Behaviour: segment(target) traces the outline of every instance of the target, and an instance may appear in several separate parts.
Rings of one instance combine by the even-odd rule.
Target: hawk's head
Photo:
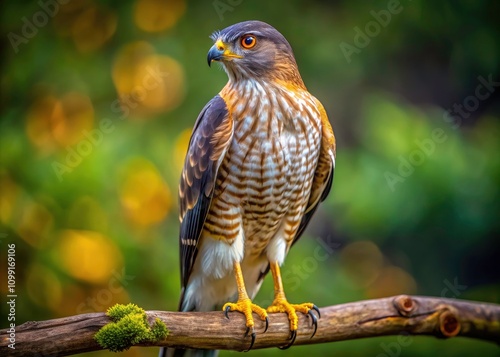
[[[228,27],[220,31],[215,32],[211,37],[215,43],[208,52],[208,64],[214,61],[221,62],[231,80],[235,81],[243,79],[262,79],[279,80],[303,86],[291,46],[282,34],[265,22],[257,21],[245,21]]]

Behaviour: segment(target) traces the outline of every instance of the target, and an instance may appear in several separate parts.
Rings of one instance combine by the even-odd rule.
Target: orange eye
[[[255,46],[257,41],[255,36],[251,35],[246,35],[242,37],[241,42],[242,47],[246,49],[250,49],[254,47]]]

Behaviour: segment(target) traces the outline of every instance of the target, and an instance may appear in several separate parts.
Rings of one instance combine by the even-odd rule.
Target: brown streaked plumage
[[[215,45],[209,50],[208,61],[220,61],[229,76],[228,84],[204,107],[195,124],[179,186],[180,218],[181,223],[180,240],[182,293],[179,309],[183,311],[195,310],[200,311],[212,310],[225,303],[224,311],[239,311],[246,315],[248,333],[252,336],[250,347],[255,339],[253,312],[268,323],[268,313],[285,312],[289,315],[292,345],[298,328],[296,311],[311,315],[315,330],[317,319],[312,310],[320,311],[311,303],[291,304],[286,301],[279,268],[292,245],[299,239],[320,202],[326,198],[332,184],[335,161],[335,138],[324,108],[318,100],[308,92],[302,80],[290,46],[284,37],[270,25],[255,20],[236,24],[212,35]],[[275,287],[275,301],[265,310],[251,302],[259,289],[263,278],[271,269]],[[196,355],[212,355],[214,351],[189,351]],[[174,355],[181,355],[186,351],[176,350]]]

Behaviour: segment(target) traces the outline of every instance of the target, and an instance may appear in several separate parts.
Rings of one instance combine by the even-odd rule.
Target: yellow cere
[[[222,40],[218,39],[215,43],[216,48],[219,50],[224,50],[223,55],[226,58],[243,58],[242,56],[238,55],[231,51],[228,47]]]

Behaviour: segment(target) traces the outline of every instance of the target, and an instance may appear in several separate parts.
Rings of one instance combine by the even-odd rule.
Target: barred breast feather
[[[202,113],[195,126],[180,185],[181,229],[181,266],[185,290],[183,310],[194,308],[209,310],[236,294],[236,287],[231,272],[234,261],[241,262],[249,296],[255,296],[270,261],[282,263],[290,247],[302,233],[333,176],[332,132],[321,103],[305,90],[292,91],[285,86],[264,84],[258,81],[242,81],[235,84],[230,82]],[[206,291],[204,297],[194,294],[198,290]],[[325,130],[325,120],[330,130]]]

